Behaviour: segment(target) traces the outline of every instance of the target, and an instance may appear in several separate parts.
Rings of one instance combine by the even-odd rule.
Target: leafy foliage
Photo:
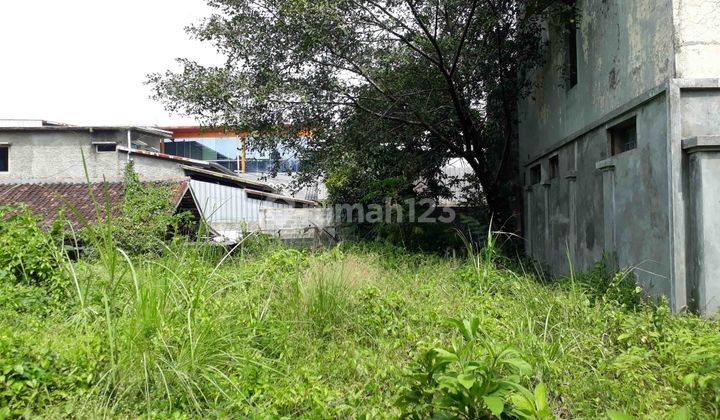
[[[51,350],[34,349],[17,334],[0,326],[0,417],[28,416],[28,408],[48,406],[71,399],[76,394],[86,392],[94,381],[96,362],[77,355],[70,360],[61,358],[59,354]]]
[[[303,0],[264,0],[259,1],[209,0],[217,13],[189,30],[194,37],[212,43],[227,59],[224,67],[205,67],[189,60],[181,60],[182,72],[149,75],[149,82],[168,109],[200,118],[207,124],[255,132],[253,147],[273,151],[279,143],[300,153],[306,180],[319,176],[343,179],[343,186],[351,190],[366,177],[371,182],[401,177],[400,192],[420,180],[431,186],[430,192],[445,194],[439,169],[450,158],[464,158],[472,168],[489,208],[504,222],[519,205],[516,118],[516,100],[527,92],[528,83],[523,76],[543,61],[542,21],[546,18],[570,20],[575,11],[556,0],[430,0],[395,1],[336,0],[320,2]],[[313,138],[296,135],[310,131]]]
[[[588,291],[595,299],[607,300],[613,301],[622,306],[632,309],[637,308],[641,303],[644,297],[643,291],[638,285],[631,268],[615,272],[609,268],[606,256],[588,271],[577,276],[576,281],[586,287]]]
[[[134,170],[133,163],[129,162],[125,168],[123,182],[123,197],[119,214],[114,215],[112,209],[104,209],[108,204],[104,202],[103,197],[97,197],[97,209],[100,214],[105,214],[105,221],[85,227],[84,237],[88,242],[97,244],[101,236],[111,236],[114,245],[131,254],[160,253],[163,248],[163,242],[175,235],[180,233],[181,227],[189,222],[190,215],[183,213],[178,214],[174,212],[174,204],[172,200],[173,190],[166,185],[147,183],[141,183],[138,175]]]
[[[552,418],[547,402],[545,387],[542,383],[536,388],[534,394],[521,385],[521,381],[532,373],[532,368],[520,355],[516,350],[507,347],[501,348],[488,341],[480,329],[480,319],[474,318],[469,321],[452,320],[452,322],[462,334],[463,343],[454,343],[450,350],[437,347],[424,351],[410,377],[411,385],[399,402],[405,411],[403,416],[413,418],[484,418],[512,415],[520,418],[537,419],[547,419]]]
[[[543,283],[500,258],[492,239],[482,250],[461,260],[411,253],[390,246],[347,244],[319,253],[290,249],[261,238],[242,252],[226,256],[215,248],[171,243],[163,254],[125,255],[112,246],[97,246],[100,258],[62,261],[61,271],[73,273],[73,293],[58,303],[64,310],[47,312],[43,295],[50,293],[43,285],[0,283],[0,416],[85,417],[385,417],[441,415],[518,418],[574,417],[595,419],[612,413],[643,418],[715,418],[720,415],[718,369],[720,357],[720,323],[688,314],[673,315],[662,301],[656,305],[645,301],[630,309],[614,299],[599,299],[594,291],[570,281]]]
[[[42,230],[38,224],[38,220],[26,206],[20,205],[18,206],[0,206],[0,282],[6,281],[31,285],[42,285],[50,287],[58,275],[59,260],[56,245],[48,234]]]

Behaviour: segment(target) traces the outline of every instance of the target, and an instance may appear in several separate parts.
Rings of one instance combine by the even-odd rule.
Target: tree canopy
[[[567,15],[568,8],[556,0],[208,0],[217,12],[187,30],[193,37],[210,42],[226,57],[225,66],[209,67],[181,58],[183,71],[149,75],[149,82],[169,110],[197,117],[205,124],[261,132],[252,146],[268,150],[280,143],[300,153],[304,178],[330,177],[347,183],[357,179],[378,180],[394,177],[404,180],[406,187],[420,178],[442,195],[440,166],[450,158],[464,158],[470,165],[490,210],[504,218],[518,212],[516,106],[518,98],[528,90],[526,74],[543,60],[542,22]],[[304,129],[312,134],[309,138],[296,135]]]

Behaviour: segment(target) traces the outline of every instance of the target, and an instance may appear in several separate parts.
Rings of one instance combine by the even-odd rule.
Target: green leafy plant
[[[514,413],[517,417],[525,419],[550,419],[554,418],[548,404],[547,397],[547,386],[543,383],[539,383],[534,389],[532,393],[522,387],[515,388],[518,392],[510,398],[514,408]]]
[[[90,360],[77,353],[71,360],[61,358],[55,351],[35,348],[25,341],[21,336],[10,331],[3,331],[0,327],[0,418],[27,416],[27,407],[56,403],[69,399],[73,394],[85,392],[94,382],[98,360]]]
[[[63,259],[61,269],[72,282],[63,300],[47,294],[47,283],[0,282],[0,417],[107,417],[396,418],[490,418],[546,418],[554,414],[560,418],[653,418],[719,418],[720,323],[690,314],[672,314],[667,305],[644,302],[632,310],[615,299],[600,299],[588,288],[565,282],[540,281],[499,257],[492,237],[483,250],[471,251],[465,261],[405,251],[398,247],[376,243],[344,243],[334,249],[317,252],[297,251],[261,237],[240,252],[209,245],[169,243],[162,254],[130,255],[117,249],[111,236],[95,245],[99,258]],[[408,373],[408,354],[415,354],[416,343],[436,338],[439,343],[423,347]],[[466,316],[448,329],[442,320]]]
[[[116,247],[120,248],[130,254],[158,254],[163,248],[162,243],[182,230],[181,227],[189,222],[190,215],[186,213],[175,213],[172,199],[173,191],[168,185],[147,183],[140,182],[139,176],[134,170],[133,163],[129,162],[125,168],[123,182],[123,198],[119,212],[115,212],[111,209],[105,209],[105,219],[95,224],[87,226],[84,233],[84,239],[92,245],[97,245],[101,238],[107,238],[109,234]],[[103,206],[108,207],[101,194],[97,198],[98,214],[103,214]]]
[[[51,238],[38,224],[38,220],[25,205],[16,206],[0,206],[0,281],[6,281],[31,285],[39,285],[52,286],[59,276],[59,263],[57,249]]]
[[[596,264],[588,271],[577,276],[576,281],[580,284],[584,286],[589,293],[594,299],[614,302],[629,309],[636,309],[643,301],[644,294],[642,290],[638,285],[632,269],[627,269],[618,271],[612,270],[608,262],[608,256],[604,256],[603,259]]]
[[[486,338],[480,330],[479,317],[468,321],[451,320],[462,335],[462,342],[454,342],[450,349],[434,347],[423,352],[409,376],[410,385],[399,401],[405,417],[412,418],[438,417],[475,418],[487,418],[505,416],[533,419],[538,418],[552,418],[546,399],[546,389],[544,384],[537,385],[534,393],[521,385],[521,381],[532,373],[532,368],[517,351],[509,347],[500,347]]]

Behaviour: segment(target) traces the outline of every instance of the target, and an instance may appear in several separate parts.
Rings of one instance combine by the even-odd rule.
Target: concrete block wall
[[[92,142],[117,142],[120,146],[127,143],[126,130],[100,131],[76,130],[78,131],[0,131],[0,144],[9,144],[9,171],[0,173],[0,182],[8,183],[29,182],[86,182],[85,167],[92,182],[122,180],[124,168],[128,160],[128,154],[120,151],[110,152],[98,152]],[[184,173],[175,162],[136,155],[129,156],[135,163],[135,168],[143,180],[152,180],[175,179],[184,177]],[[139,138],[149,146],[153,144],[159,145],[160,137],[133,133],[133,139]]]
[[[114,178],[116,174],[117,158],[114,152],[102,153],[96,153],[92,145],[93,138],[90,132],[2,132],[0,136],[0,143],[9,143],[9,171],[0,173],[0,182],[21,181],[60,182],[80,182],[84,179],[83,154],[86,161],[90,177],[94,179],[101,178],[104,173]]]
[[[178,162],[135,154],[131,154],[130,158],[133,162],[135,171],[139,174],[142,180],[149,181],[159,181],[171,179],[180,179],[186,177],[185,173],[180,167]],[[127,160],[127,153],[120,152],[117,155],[116,171],[122,176]]]
[[[261,231],[271,233],[277,234],[281,237],[290,238],[313,237],[318,234],[317,229],[324,229],[329,231],[331,235],[335,235],[334,213],[332,208],[293,208],[277,209],[265,208],[260,210],[259,227]]]

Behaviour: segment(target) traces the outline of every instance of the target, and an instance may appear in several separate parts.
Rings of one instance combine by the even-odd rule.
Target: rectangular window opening
[[[578,52],[577,27],[576,18],[573,17],[566,25],[564,29],[565,34],[566,52],[566,66],[567,89],[569,90],[576,86],[578,82]],[[577,7],[577,0],[566,0],[569,7],[573,8],[574,11]]]
[[[549,158],[549,175],[550,179],[558,178],[559,174],[559,157],[560,156],[556,155]]]
[[[617,125],[609,129],[611,145],[611,154],[614,156],[619,154],[637,148],[637,139],[636,118],[634,117]]]
[[[9,147],[7,146],[0,146],[0,172],[8,172],[9,170]]]
[[[115,143],[96,143],[95,145],[96,151],[100,153],[105,152],[115,152],[116,150],[117,144]]]
[[[578,82],[578,66],[577,62],[578,58],[577,49],[577,30],[574,23],[571,23],[568,28],[568,86],[570,89],[576,86]]]
[[[539,184],[541,181],[541,168],[540,164],[538,164],[530,168],[530,181],[531,185]]]

